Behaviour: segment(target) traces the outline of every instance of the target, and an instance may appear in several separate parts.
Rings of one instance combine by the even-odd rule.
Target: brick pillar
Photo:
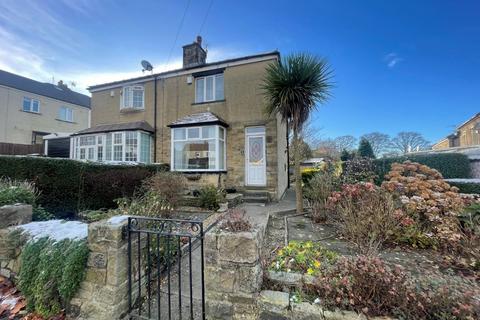
[[[207,319],[258,319],[258,312],[256,302],[262,283],[262,270],[260,258],[261,254],[262,233],[257,229],[250,232],[240,232],[236,233],[226,232],[215,229],[205,234],[205,265],[206,311]]]
[[[79,291],[70,303],[69,314],[72,318],[81,319],[88,319],[105,320],[120,319],[125,315],[128,310],[128,261],[127,250],[128,242],[126,236],[127,219],[106,220],[90,224],[88,230],[88,246],[90,250],[85,279],[82,283]]]

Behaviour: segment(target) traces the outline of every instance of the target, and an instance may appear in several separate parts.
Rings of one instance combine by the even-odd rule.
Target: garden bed
[[[392,169],[380,187],[370,182],[374,176],[367,171],[372,169],[362,163],[367,160],[361,158],[358,165],[345,166],[341,176],[332,171],[320,171],[308,180],[305,193],[311,210],[308,214],[283,217],[270,217],[266,236],[268,251],[265,264],[264,290],[280,290],[283,294],[271,293],[271,297],[287,297],[288,303],[275,315],[290,318],[289,312],[303,304],[309,310],[349,310],[369,317],[382,316],[404,319],[477,319],[480,315],[479,255],[478,248],[480,218],[480,204],[477,197],[459,194],[458,189],[449,185],[438,172],[424,165],[410,162],[392,165]]]

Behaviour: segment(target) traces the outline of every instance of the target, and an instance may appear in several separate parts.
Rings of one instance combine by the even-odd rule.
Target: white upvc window
[[[59,120],[70,122],[73,122],[73,110],[74,109],[63,106],[59,108],[58,117]]]
[[[195,102],[198,103],[214,101],[223,100],[224,98],[224,77],[223,72],[219,74],[211,75],[210,76],[198,77],[195,80],[195,85],[196,91],[195,98]]]
[[[80,160],[85,160],[107,162],[130,162],[151,163],[151,138],[151,134],[140,131],[120,131],[118,132],[113,132],[87,135],[74,138],[73,145],[73,158]]]
[[[144,109],[144,87],[139,85],[134,86],[127,86],[123,87],[122,94],[120,109]]]
[[[23,100],[22,110],[26,112],[40,113],[40,104],[39,100],[33,99],[28,97],[24,97]]]
[[[211,125],[207,126],[191,127],[172,128],[171,159],[171,166],[173,171],[222,171],[226,169],[226,131],[224,127],[217,125]]]

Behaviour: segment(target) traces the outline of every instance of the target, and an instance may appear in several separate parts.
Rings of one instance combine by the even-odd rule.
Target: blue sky
[[[480,111],[480,1],[415,0],[393,1],[348,0],[316,1],[239,1],[213,0],[207,19],[205,17],[212,0],[190,0],[182,28],[178,28],[187,7],[188,0],[166,1],[48,0],[39,1],[0,0],[0,68],[43,81],[62,80],[77,82],[77,90],[85,90],[85,86],[141,75],[139,61],[146,58],[160,71],[181,66],[181,46],[192,41],[199,32],[205,19],[201,34],[209,51],[209,61],[217,60],[278,49],[283,56],[292,52],[307,51],[327,58],[335,72],[333,97],[313,115],[313,125],[326,137],[351,134],[357,137],[364,133],[379,131],[394,135],[400,131],[418,131],[431,141],[435,141],[451,132],[455,126]],[[178,31],[178,40],[174,43]]]

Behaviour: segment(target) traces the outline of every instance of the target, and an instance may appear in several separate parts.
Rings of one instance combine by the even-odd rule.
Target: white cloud
[[[80,52],[88,50],[89,44],[86,36],[79,30],[70,25],[70,20],[60,14],[58,5],[62,5],[73,14],[80,14],[88,19],[98,12],[95,2],[90,0],[64,0],[52,3],[45,1],[36,1],[0,0],[0,69],[31,78],[38,81],[47,82],[62,80],[68,84],[72,82],[76,83],[74,90],[87,94],[86,88],[93,85],[116,81],[145,75],[148,73],[142,73],[140,64],[127,67],[120,63],[117,68],[113,67],[109,69],[98,67],[96,61],[91,62],[83,60]],[[156,73],[181,68],[182,63],[180,54],[176,58],[172,58],[168,63],[159,58],[150,57]],[[242,51],[218,47],[208,51],[207,62],[216,61],[242,55]],[[178,46],[175,52],[180,53],[182,49]]]
[[[389,68],[393,68],[399,63],[403,61],[404,59],[400,57],[397,53],[393,52],[388,54],[384,57],[384,60]]]

